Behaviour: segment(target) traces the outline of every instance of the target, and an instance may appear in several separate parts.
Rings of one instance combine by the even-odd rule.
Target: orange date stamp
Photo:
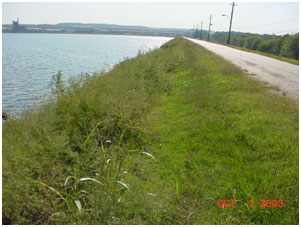
[[[278,199],[272,199],[274,200],[269,199],[265,200],[266,199],[262,199],[261,198],[260,203],[261,201],[260,208],[281,208],[284,206],[284,202],[282,199],[276,200]],[[221,208],[234,208],[235,206],[235,199],[226,199],[224,200],[220,199],[218,203],[218,206]],[[250,206],[252,209],[253,207],[253,200],[249,200]]]

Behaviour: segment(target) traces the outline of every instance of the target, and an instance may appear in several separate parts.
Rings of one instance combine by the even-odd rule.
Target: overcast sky
[[[180,28],[191,28],[197,24],[200,25],[203,20],[203,29],[208,29],[209,19],[211,13],[212,15],[212,30],[217,31],[227,31],[229,28],[229,19],[221,14],[231,15],[231,7],[230,2],[206,3],[202,2],[196,3],[148,3],[144,2],[140,3],[94,3],[60,3],[56,2],[52,3],[30,3],[21,2],[17,3],[2,3],[2,24],[10,24],[12,20],[19,18],[21,24],[53,24],[65,22],[98,23],[104,23],[124,25],[137,25],[153,27]],[[237,31],[258,33],[277,34],[290,33],[298,31],[299,25],[298,21],[299,17],[299,3],[284,3],[276,2],[252,3],[238,2],[234,10],[232,30]]]

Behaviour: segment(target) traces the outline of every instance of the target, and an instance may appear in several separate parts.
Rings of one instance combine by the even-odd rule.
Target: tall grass
[[[61,223],[69,223],[80,220],[77,216],[75,205],[82,210],[89,209],[94,202],[88,195],[101,195],[107,201],[101,206],[105,208],[115,206],[127,190],[127,184],[123,180],[123,174],[125,170],[123,165],[124,159],[128,156],[141,158],[139,151],[145,154],[150,155],[143,147],[147,142],[144,135],[150,133],[140,125],[144,116],[145,117],[152,107],[159,104],[161,94],[168,91],[170,87],[169,78],[164,75],[180,62],[177,56],[169,57],[167,53],[159,49],[150,53],[141,54],[135,59],[128,59],[118,65],[111,72],[103,72],[94,76],[83,75],[71,78],[66,86],[63,85],[61,72],[54,76],[51,85],[53,95],[49,97],[44,104],[22,114],[20,119],[8,121],[3,127],[3,214],[10,223],[35,224],[56,223],[56,219]],[[66,187],[63,183],[68,176],[72,176],[69,181],[86,177],[102,182],[103,186],[91,183],[81,184]],[[79,193],[86,190],[87,195]],[[79,195],[84,196],[80,201]],[[62,202],[62,198],[68,202]],[[69,203],[68,198],[72,198]]]

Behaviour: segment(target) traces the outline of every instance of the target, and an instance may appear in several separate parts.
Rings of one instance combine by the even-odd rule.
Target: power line
[[[298,31],[299,33],[299,29],[293,29],[284,31],[274,32],[275,34],[279,33],[288,32]]]
[[[269,26],[275,26],[281,24],[290,23],[295,22],[300,20],[298,19],[291,19],[293,20],[282,21],[271,24],[266,24],[262,25],[252,26],[241,27],[235,28],[235,30],[239,29],[258,28]],[[202,20],[200,31],[198,25],[195,27],[194,25],[192,29],[193,31],[193,37],[198,38],[198,32],[200,32],[199,37],[201,40],[202,38],[202,32],[203,22]],[[237,5],[233,2],[232,4],[231,19],[228,17],[230,20],[230,24],[228,38],[228,43],[230,43],[231,33],[232,24],[234,7]],[[275,32],[272,33],[277,34],[287,32],[299,32],[299,29],[291,29],[283,31]],[[211,26],[214,24],[211,24],[212,16],[211,14],[210,17],[208,33],[208,42],[210,38],[210,34]],[[225,16],[227,15],[222,15]],[[270,28],[269,30],[271,30]]]
[[[269,24],[254,26],[249,26],[237,28],[236,29],[248,28],[252,28],[263,27],[268,26],[281,24],[288,23],[296,21],[300,21],[297,19],[294,20],[286,21],[274,23],[273,24]]]

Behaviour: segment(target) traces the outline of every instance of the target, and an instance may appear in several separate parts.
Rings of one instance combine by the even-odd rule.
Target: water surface
[[[81,73],[92,73],[111,68],[116,64],[128,57],[135,57],[139,51],[147,51],[159,47],[172,38],[158,37],[126,36],[78,34],[25,34],[4,33],[2,36],[2,71],[2,110],[14,113],[26,108],[33,103],[34,97],[44,94],[50,91],[48,86],[51,80],[52,76],[61,70],[65,80],[72,75],[78,75]]]

